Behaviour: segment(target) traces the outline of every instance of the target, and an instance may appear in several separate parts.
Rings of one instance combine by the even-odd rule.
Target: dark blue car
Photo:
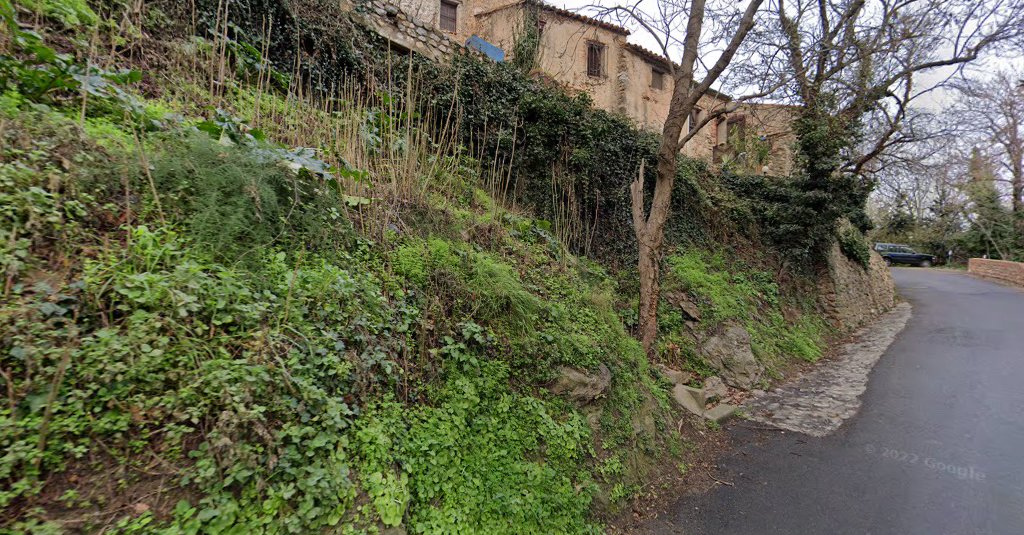
[[[937,257],[931,254],[919,253],[915,251],[907,245],[903,244],[881,243],[876,243],[874,247],[875,251],[881,255],[888,265],[912,265],[922,267],[930,267],[935,264]]]

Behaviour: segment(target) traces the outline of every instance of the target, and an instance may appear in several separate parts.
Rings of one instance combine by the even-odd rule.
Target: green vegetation
[[[661,306],[661,351],[669,359],[678,361],[682,366],[704,376],[713,375],[714,371],[697,356],[692,335],[686,335],[683,324],[683,311],[671,302],[676,291],[688,294],[700,309],[701,321],[700,328],[711,332],[724,323],[733,322],[743,325],[751,335],[752,348],[756,356],[771,369],[791,358],[814,362],[821,355],[827,328],[823,321],[805,306],[784,299],[771,273],[753,269],[739,262],[727,263],[722,253],[711,255],[693,250],[668,256],[664,287],[665,297]],[[788,311],[799,316],[795,321],[786,321],[784,314]]]
[[[144,469],[143,451],[186,474],[181,483],[202,492],[202,500],[176,508],[173,522],[185,531],[223,527],[299,532],[339,523],[405,525],[417,532],[439,531],[452,522],[491,532],[512,517],[525,532],[575,531],[586,525],[592,487],[579,463],[589,456],[589,429],[572,409],[513,391],[493,333],[503,334],[502,344],[535,329],[539,313],[554,306],[526,289],[512,265],[494,254],[435,238],[394,248],[394,272],[380,248],[354,235],[343,213],[330,220],[329,192],[313,174],[287,172],[245,147],[219,147],[196,133],[151,137],[153,190],[137,171],[128,188],[147,199],[133,208],[119,203],[119,188],[78,190],[103,170],[132,168],[132,153],[107,153],[110,163],[88,155],[100,150],[74,122],[54,112],[22,111],[6,118],[3,185],[6,271],[9,283],[2,319],[5,370],[12,378],[14,409],[4,408],[2,477],[12,483],[2,497],[4,506],[33,499],[45,486],[44,474],[72,469],[89,473],[108,462]],[[419,285],[448,280],[461,287],[465,307],[451,318],[463,322],[431,348],[431,336],[413,334],[430,302],[401,282],[404,278]],[[422,372],[401,359],[425,343],[435,370]],[[134,224],[124,231],[106,225],[129,211],[152,226]],[[71,272],[51,271],[85,250],[91,251]],[[431,401],[411,408],[395,396]],[[431,382],[407,387],[424,373],[434,374]],[[74,150],[75,165],[55,162]],[[357,504],[365,494],[373,509]]]
[[[90,26],[95,25],[98,21],[97,15],[89,6],[85,0],[20,0],[19,2],[28,9],[40,15],[54,19],[69,27]]]
[[[639,158],[652,155],[654,137],[512,69],[465,56],[454,60],[458,83],[421,59],[398,59],[374,91],[348,85],[344,98],[303,97],[263,62],[295,45],[298,28],[283,23],[276,46],[246,41],[252,21],[242,19],[220,58],[203,38],[164,37],[167,75],[86,65],[133,66],[130,58],[115,56],[93,63],[82,49],[58,55],[45,35],[18,30],[13,17],[36,10],[70,28],[95,24],[81,11],[73,18],[39,6],[83,7],[81,2],[19,2],[19,12],[0,0],[0,11],[12,37],[0,57],[0,158],[0,358],[7,395],[0,407],[0,529],[16,533],[71,530],[129,533],[350,533],[401,526],[409,532],[590,533],[638,492],[644,476],[662,457],[680,455],[679,421],[646,356],[628,331],[634,276],[621,269],[633,248],[622,196]],[[706,330],[734,320],[748,326],[759,358],[776,365],[787,357],[818,358],[825,327],[806,308],[790,302],[771,274],[717,254],[684,247],[667,259],[666,292],[685,292],[699,304]],[[731,191],[709,184],[707,166],[690,160],[680,165],[679,218],[669,230],[675,244],[710,245],[732,230],[730,215],[711,208],[722,200],[744,205]],[[543,388],[564,366],[612,374],[608,391],[584,407]],[[679,312],[666,303],[663,356],[706,375]],[[381,51],[346,49],[322,61],[318,73],[381,72]],[[552,194],[552,161],[570,179]],[[94,13],[124,13],[118,2],[98,2]],[[512,188],[498,180],[513,170],[520,184]],[[464,124],[439,111],[456,107]],[[311,81],[307,64],[296,78]]]
[[[870,247],[864,235],[858,230],[850,226],[844,226],[839,232],[838,237],[838,241],[841,251],[850,259],[864,267],[868,267],[870,260]]]
[[[966,162],[958,161],[944,163],[952,176],[967,175],[964,183],[954,186],[950,184],[935,184],[940,193],[927,208],[923,216],[912,211],[906,198],[899,199],[882,214],[879,227],[871,236],[878,242],[910,243],[918,252],[933,254],[942,262],[949,262],[952,267],[964,268],[968,258],[988,258],[1024,262],[1024,212],[1015,212],[1013,203],[1006,204],[998,186],[999,181],[993,162],[986,160],[978,148],[974,148]]]

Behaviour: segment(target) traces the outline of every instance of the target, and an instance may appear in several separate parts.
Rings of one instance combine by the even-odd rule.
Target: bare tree
[[[833,128],[846,131],[837,133],[861,140],[847,148],[840,170],[857,175],[869,173],[875,160],[892,146],[910,142],[915,138],[908,130],[914,101],[943,85],[946,79],[983,54],[1004,47],[1019,47],[1024,34],[1024,0],[778,0],[772,7],[776,19],[773,32],[764,32],[765,39],[760,43],[764,56],[772,56],[777,49],[786,55],[792,82],[787,96],[805,107],[836,118]],[[927,71],[939,79],[925,84],[918,75]],[[874,120],[874,128],[862,129],[866,118]]]
[[[874,157],[871,163],[866,165],[864,172],[871,174],[875,185],[872,195],[875,205],[885,212],[891,212],[902,202],[905,209],[918,221],[927,217],[930,208],[938,197],[943,195],[950,183],[952,170],[966,168],[967,155],[972,145],[962,143],[962,136],[956,127],[959,122],[948,114],[937,114],[920,110],[908,110],[908,123],[897,135],[897,140]],[[866,128],[888,128],[886,121],[872,122]]]
[[[1008,184],[1011,208],[1016,220],[1020,245],[1024,246],[1024,90],[1019,81],[1024,74],[1002,71],[987,79],[966,79],[956,85],[959,97],[952,110],[957,118],[962,130],[977,142],[985,144],[997,167],[995,181]]]
[[[735,104],[707,113],[688,133],[683,131],[692,110],[720,78],[733,60],[754,24],[763,0],[748,0],[744,9],[738,10],[726,1],[708,6],[707,0],[658,0],[653,2],[608,8],[598,7],[590,9],[598,17],[616,19],[628,26],[639,27],[656,41],[662,55],[667,59],[673,81],[672,94],[656,157],[655,184],[649,209],[645,208],[644,164],[631,185],[632,222],[638,243],[638,271],[640,282],[639,309],[639,336],[644,349],[650,355],[657,336],[657,309],[659,296],[660,266],[664,242],[664,230],[669,214],[679,152],[699,130],[717,117],[735,108]],[[713,56],[715,61],[705,66],[701,59]],[[721,40],[707,40],[708,35],[719,36]],[[645,11],[646,4],[654,7]]]

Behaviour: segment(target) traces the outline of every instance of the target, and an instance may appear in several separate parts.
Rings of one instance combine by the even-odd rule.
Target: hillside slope
[[[726,191],[700,185],[711,178],[689,162],[687,187],[698,194],[685,202],[709,207],[680,222],[668,266],[659,361],[655,367],[630,335],[635,278],[615,259],[629,243],[616,243],[616,225],[590,260],[572,209],[561,220],[535,200],[545,192],[516,191],[502,180],[531,168],[494,155],[510,148],[425,103],[436,96],[414,66],[384,55],[376,68],[400,65],[406,73],[383,85],[345,84],[337,96],[323,99],[301,73],[283,75],[256,46],[239,39],[208,40],[166,30],[172,23],[155,7],[141,11],[112,1],[88,4],[80,0],[0,1],[6,31],[0,60],[0,261],[5,269],[0,303],[0,357],[8,401],[0,409],[0,521],[6,531],[119,533],[594,532],[641,490],[651,467],[685,473],[705,423],[683,415],[671,403],[664,365],[692,373],[693,381],[716,373],[701,357],[699,340],[731,323],[750,330],[754,355],[772,373],[792,359],[816,360],[830,330],[817,314],[813,288],[776,280],[770,251],[741,260],[723,237],[740,233],[712,228],[702,217],[718,217],[717,202],[739,202]],[[591,126],[629,133],[638,145],[648,137],[550,89],[549,111],[578,112]],[[536,82],[466,57],[491,92],[516,79],[525,95]],[[522,150],[543,145],[549,132],[528,127]],[[612,142],[593,131],[560,134],[595,144]],[[683,314],[678,298],[694,302],[700,322]],[[533,184],[552,182],[551,175],[533,175]]]

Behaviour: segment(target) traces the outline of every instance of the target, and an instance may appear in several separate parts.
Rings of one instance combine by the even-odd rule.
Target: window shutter
[[[664,88],[664,77],[665,73],[659,69],[652,67],[652,72],[651,87],[655,89],[660,90]]]
[[[604,76],[603,62],[604,44],[593,42],[589,42],[587,50],[587,73],[589,76],[600,77]]]
[[[445,31],[452,32],[457,32],[457,13],[458,5],[455,3],[442,0],[440,3],[440,28]]]

